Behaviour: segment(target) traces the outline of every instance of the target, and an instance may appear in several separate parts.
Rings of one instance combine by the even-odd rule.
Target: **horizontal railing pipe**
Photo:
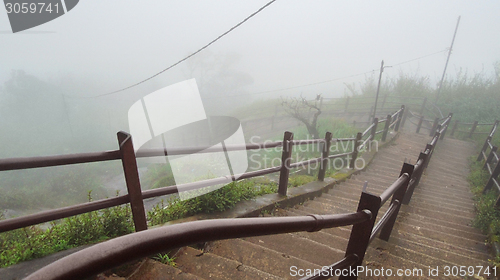
[[[372,242],[374,238],[378,235],[384,226],[389,220],[395,212],[400,204],[401,203],[397,200],[394,202],[396,203],[392,203],[378,222],[374,227],[372,231],[372,233],[370,237],[370,243]]]
[[[322,159],[323,158],[320,157],[316,158],[299,162],[292,163],[290,164],[290,168],[297,168],[302,166],[306,166],[314,163],[318,163],[322,161]]]
[[[171,225],[130,234],[123,236],[89,247],[58,260],[29,275],[25,280],[81,279],[89,277],[122,264],[128,262],[176,248],[193,244],[218,240],[303,231],[316,231],[326,228],[338,227],[362,223],[371,219],[371,212],[366,210],[350,214],[322,215],[314,215],[295,217],[244,218],[207,220]]]
[[[292,145],[307,145],[312,144],[325,143],[325,140],[323,139],[311,139],[309,140],[293,140],[291,141]]]
[[[0,221],[0,232],[4,232],[47,222],[65,218],[89,212],[103,209],[118,206],[124,204],[129,203],[129,199],[128,195],[122,195],[116,197],[99,200],[81,204],[50,210],[45,211],[21,217],[13,218]]]
[[[79,164],[84,163],[117,160],[121,158],[119,149],[111,151],[88,153],[84,153],[64,155],[34,157],[11,158],[0,159],[0,171],[26,169],[64,165]]]
[[[401,187],[409,180],[409,175],[408,173],[404,173],[394,182],[380,195],[381,201],[381,206]]]
[[[373,127],[374,125],[375,127],[375,123],[372,123],[366,130],[362,132],[362,136],[364,136],[369,132],[370,132]]]

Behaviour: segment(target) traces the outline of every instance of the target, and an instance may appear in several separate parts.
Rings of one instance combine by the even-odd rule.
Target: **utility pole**
[[[379,77],[377,90],[376,94],[375,105],[374,103],[373,118],[372,118],[373,120],[376,116],[376,112],[378,100],[381,83],[381,80],[384,67],[384,61],[382,60],[381,64]]]
[[[435,103],[437,103],[442,86],[445,76],[447,69],[448,64],[451,54],[454,43],[458,29],[461,17],[459,15],[456,26],[452,40],[449,50],[442,77],[437,91],[436,96]]]

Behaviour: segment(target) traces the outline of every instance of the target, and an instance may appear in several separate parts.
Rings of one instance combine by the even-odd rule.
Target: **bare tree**
[[[317,122],[318,118],[321,113],[321,105],[322,99],[321,94],[318,94],[315,100],[309,101],[302,97],[298,98],[281,98],[282,102],[281,104],[285,111],[294,118],[304,123],[310,135],[315,139],[319,139],[318,125]]]

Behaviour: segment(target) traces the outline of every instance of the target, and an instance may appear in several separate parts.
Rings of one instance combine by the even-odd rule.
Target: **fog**
[[[116,131],[128,131],[127,111],[134,102],[155,90],[195,77],[208,115],[233,114],[238,107],[273,98],[299,96],[311,98],[321,94],[326,98],[339,97],[349,93],[347,85],[356,85],[371,77],[378,76],[381,59],[391,68],[384,69],[384,79],[396,78],[401,74],[427,77],[434,86],[441,77],[458,16],[461,20],[446,77],[454,77],[458,72],[481,73],[487,76],[495,75],[493,64],[500,60],[500,1],[306,1],[278,0],[207,48],[167,71],[163,70],[203,47],[267,3],[261,0],[243,1],[139,1],[110,0],[106,1],[80,1],[76,7],[63,16],[34,28],[13,34],[5,11],[0,11],[0,101],[1,157],[35,156],[116,149]]]

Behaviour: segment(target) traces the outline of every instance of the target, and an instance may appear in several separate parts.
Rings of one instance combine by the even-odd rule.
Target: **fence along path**
[[[483,245],[485,237],[469,226],[472,217],[473,203],[464,180],[467,154],[472,152],[472,144],[445,138],[440,144],[433,159],[441,162],[431,164],[423,180],[429,187],[424,188],[424,182],[414,190],[415,196],[408,206],[403,206],[401,213],[402,219],[398,219],[395,225],[394,236],[390,238],[388,243],[376,239],[368,249],[363,263],[366,267],[392,269],[393,274],[399,269],[420,269],[423,278],[430,278],[428,267],[440,266],[439,275],[441,280],[446,266],[458,268],[462,266],[487,266],[487,248]],[[172,270],[171,279],[202,279],[206,278],[227,279],[297,279],[300,269],[317,269],[343,257],[346,246],[348,251],[352,240],[359,243],[359,239],[348,237],[357,226],[337,227],[314,232],[299,232],[277,235],[250,237],[213,242],[202,251],[185,246],[177,256],[178,269]],[[369,180],[367,191],[385,202],[394,194],[392,203],[387,203],[378,212],[377,219],[383,222],[386,209],[398,209],[399,201],[405,201],[400,195],[393,204],[399,190],[402,185],[396,182],[408,182],[414,167],[405,164],[401,170],[401,163],[406,159],[418,160],[416,156],[430,139],[422,134],[404,133],[389,147],[381,150],[372,164],[366,171],[337,186],[320,197],[293,208],[278,211],[276,215],[296,217],[310,223],[310,214],[355,213],[362,184]],[[102,244],[105,251],[132,241],[131,237],[125,237]],[[148,240],[160,231],[152,230],[136,234],[134,238],[140,236]],[[348,219],[357,218],[358,224],[367,222],[365,213],[358,212]],[[322,216],[313,216],[316,223],[314,227],[306,226],[307,230],[315,231],[323,220]],[[351,253],[346,252],[346,264],[352,262]],[[371,194],[362,193],[360,202]],[[415,166],[414,175],[421,164],[420,160]],[[237,236],[240,228],[232,228]],[[292,232],[280,228],[277,232]],[[98,250],[90,250],[86,253],[94,253]],[[385,226],[380,233],[383,238]],[[433,138],[432,143],[436,143],[438,138]],[[145,279],[139,270],[140,279]],[[345,220],[342,224],[353,224]],[[264,230],[268,225],[259,227]],[[228,236],[234,233],[226,232]],[[368,275],[366,279],[374,278]]]
[[[417,279],[462,279],[459,277],[444,277],[445,266],[458,269],[462,266],[488,267],[488,250],[484,244],[485,236],[470,226],[473,215],[473,202],[465,178],[467,174],[467,159],[473,152],[473,145],[468,142],[445,138],[441,140],[420,183],[415,190],[409,205],[403,205],[388,243],[376,238],[367,250],[363,266],[371,270],[390,269],[395,275],[400,268],[402,273],[418,273],[422,275]],[[319,269],[323,266],[331,265],[331,261],[341,259],[348,243],[351,227],[339,227],[313,232],[302,232],[224,240],[210,243],[202,250],[184,246],[176,255],[177,271],[170,267],[172,279],[299,279],[300,269]],[[404,132],[388,147],[381,149],[369,167],[363,172],[336,186],[319,197],[289,209],[281,209],[272,214],[276,216],[302,216],[312,214],[326,214],[347,213],[355,211],[364,182],[368,181],[367,191],[376,195],[381,195],[400,173],[402,162],[406,160],[414,164],[418,155],[430,138],[427,134],[418,134],[411,132]],[[153,277],[155,269],[145,268],[136,275]],[[429,274],[429,267],[434,268],[439,267],[439,278]],[[359,279],[387,278],[361,273]],[[388,208],[388,203],[380,209],[378,217]],[[414,275],[407,278],[414,279]]]
[[[366,263],[373,267],[390,267],[410,269],[422,269],[424,275],[429,277],[429,267],[434,268],[439,267],[439,277],[431,277],[435,279],[444,279],[445,266],[460,268],[460,266],[483,266],[483,271],[488,265],[488,249],[485,243],[486,237],[477,229],[470,226],[474,215],[474,205],[466,178],[469,171],[467,161],[469,157],[474,155],[474,148],[472,143],[449,138],[444,138],[437,147],[425,173],[413,195],[409,205],[403,205],[399,214],[389,242],[377,240],[372,244],[374,248],[365,259]],[[417,152],[420,139],[429,137],[422,134],[403,134],[396,142],[396,147],[389,149],[378,155],[372,165],[368,168],[367,172],[353,178],[348,184],[355,184],[365,180],[370,180],[371,189],[376,190],[378,183],[383,184],[397,172],[398,161],[407,158],[414,161],[415,147]],[[479,268],[473,268],[477,272]],[[491,274],[495,272],[490,269]]]

